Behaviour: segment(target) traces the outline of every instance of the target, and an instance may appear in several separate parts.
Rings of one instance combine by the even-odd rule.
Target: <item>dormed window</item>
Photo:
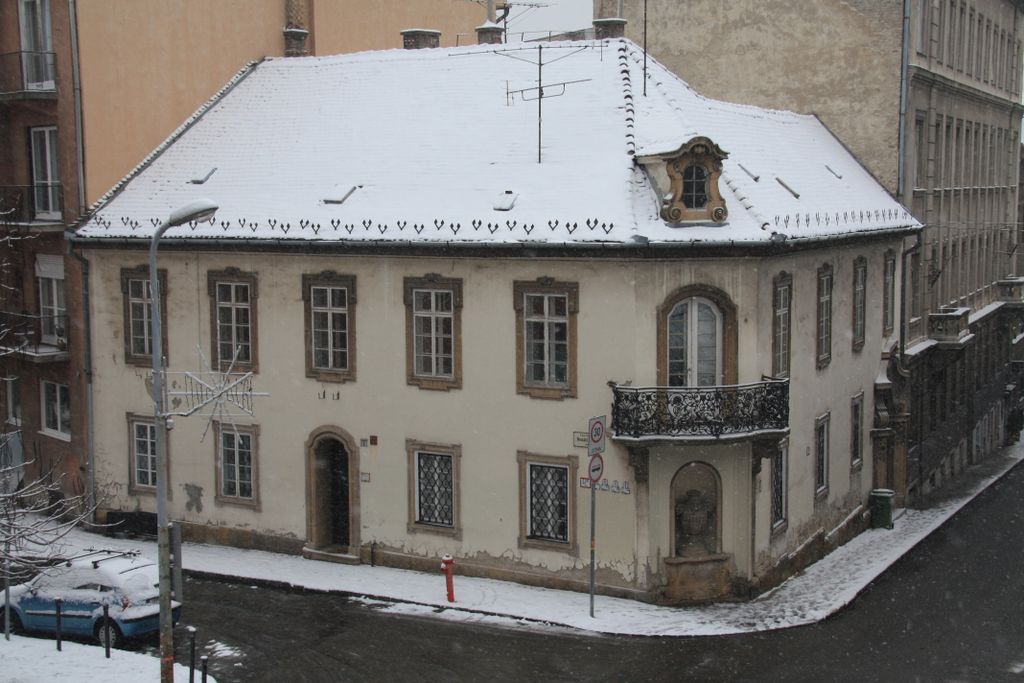
[[[670,224],[681,224],[691,222],[705,222],[724,223],[728,215],[727,207],[719,189],[719,182],[722,170],[722,163],[729,155],[706,136],[696,136],[671,152],[646,156],[638,160],[646,167],[654,182],[659,185],[663,198],[661,218]]]

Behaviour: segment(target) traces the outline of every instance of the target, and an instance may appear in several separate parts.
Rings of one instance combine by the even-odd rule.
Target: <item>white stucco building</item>
[[[259,392],[254,418],[225,422],[179,419],[169,438],[170,512],[194,539],[301,552],[316,558],[436,569],[436,557],[451,552],[461,572],[569,587],[585,587],[590,533],[586,451],[573,445],[590,416],[608,414],[611,426],[597,511],[599,591],[679,602],[748,594],[772,584],[861,527],[874,464],[870,435],[876,381],[899,327],[900,244],[920,227],[815,118],[704,99],[651,59],[645,77],[642,52],[628,40],[607,40],[509,49],[502,45],[265,60],[244,71],[100,202],[75,231],[74,247],[88,262],[93,344],[96,467],[109,511],[154,510],[153,410],[148,395],[146,251],[153,228],[173,209],[200,196],[221,206],[213,221],[171,229],[159,247],[168,370],[196,369],[197,345],[216,367],[251,370]],[[538,60],[544,60],[542,112],[537,103]]]

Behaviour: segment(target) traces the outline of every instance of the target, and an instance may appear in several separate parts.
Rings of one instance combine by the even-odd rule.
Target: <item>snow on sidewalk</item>
[[[658,636],[692,636],[738,634],[804,625],[822,620],[851,602],[869,583],[978,494],[1024,459],[1024,445],[1018,443],[966,473],[956,492],[926,510],[905,510],[897,517],[894,530],[868,530],[780,586],[750,602],[678,608],[652,605],[625,599],[596,596],[594,619],[589,616],[589,594],[541,588],[488,579],[455,576],[456,603],[446,603],[443,575],[381,567],[341,565],[268,552],[189,543],[183,549],[184,569],[243,580],[282,582],[307,589],[345,593],[398,603],[384,608],[394,612],[429,615],[466,622],[537,623],[557,625],[601,633]],[[93,546],[143,550],[144,554],[156,557],[156,543],[105,538],[78,530],[67,538],[68,551]]]
[[[158,680],[160,676],[160,660],[149,655],[112,649],[110,659],[106,659],[104,648],[64,640],[61,652],[57,652],[55,640],[49,639],[15,636],[7,643],[0,634],[0,677],[6,683],[51,683],[55,681],[87,680],[108,683],[133,683]],[[188,667],[175,663],[174,678],[178,681],[188,681]],[[214,683],[215,679],[208,675],[207,680]],[[77,672],[72,678],[69,672]],[[200,677],[197,670],[196,681]]]

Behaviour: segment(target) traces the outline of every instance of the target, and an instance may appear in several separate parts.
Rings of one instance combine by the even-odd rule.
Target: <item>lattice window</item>
[[[708,177],[708,172],[702,165],[692,164],[685,168],[683,175],[683,191],[682,196],[683,204],[689,209],[700,209],[706,206],[708,199],[707,183]]]
[[[771,458],[771,524],[773,529],[777,528],[786,522],[787,492],[788,447],[783,444]]]
[[[863,457],[863,439],[862,435],[863,431],[863,393],[860,393],[851,400],[851,435],[850,439],[851,449],[851,466],[855,467],[861,464]]]
[[[829,457],[829,426],[830,416],[827,414],[815,420],[815,494],[821,494],[828,490]]]
[[[417,523],[450,527],[454,524],[453,467],[452,455],[424,452],[416,452],[417,478]]]
[[[529,538],[568,542],[568,469],[564,467],[529,463]]]

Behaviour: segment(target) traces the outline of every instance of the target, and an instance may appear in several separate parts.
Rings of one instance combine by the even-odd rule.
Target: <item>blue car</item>
[[[159,607],[158,572],[156,563],[137,554],[103,550],[93,552],[68,560],[46,570],[26,583],[12,587],[10,599],[12,630],[54,634],[56,630],[55,598],[61,598],[62,634],[95,639],[105,645],[108,632],[111,647],[117,647],[126,639],[141,637],[159,631]],[[172,601],[173,622],[180,619],[181,602]],[[104,628],[103,605],[108,605],[110,628]],[[3,623],[3,610],[0,606],[0,631]]]

